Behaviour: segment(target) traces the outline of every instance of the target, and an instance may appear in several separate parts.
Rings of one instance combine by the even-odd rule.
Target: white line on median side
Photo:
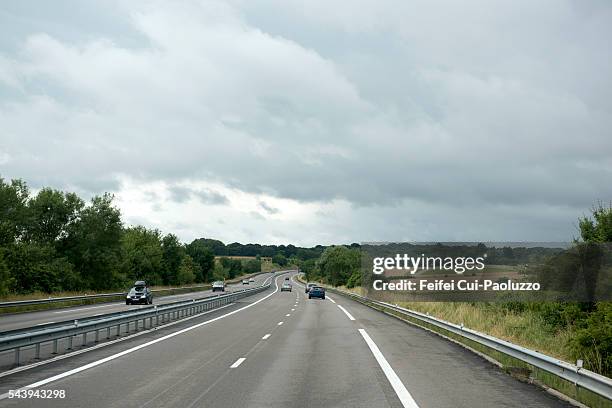
[[[378,347],[364,329],[358,329],[374,356],[401,402],[405,408],[419,408],[417,404],[402,382],[388,362]]]
[[[275,290],[271,293],[243,307],[206,321],[186,328],[159,338],[123,351],[107,357],[84,365],[28,385],[19,388],[20,390],[27,389],[36,388],[89,369],[113,360],[141,349],[166,340],[182,334],[240,312],[253,306],[269,298],[278,292],[278,286],[277,279],[274,281],[275,285]],[[8,398],[9,393],[0,394],[0,400]]]
[[[240,358],[229,367],[231,368],[236,368],[242,364],[246,359],[247,358]]]
[[[286,314],[286,317],[290,317],[290,314]]]
[[[354,321],[355,319],[343,306],[339,305],[337,305],[345,314],[351,321]]]
[[[333,303],[336,304],[336,303],[332,298],[327,295],[326,298]]]
[[[262,338],[262,340],[266,340],[272,335],[268,333],[269,334],[264,335]]]
[[[285,322],[282,321],[277,324],[279,326],[280,326]]]
[[[292,308],[291,311],[295,311],[295,308]]]

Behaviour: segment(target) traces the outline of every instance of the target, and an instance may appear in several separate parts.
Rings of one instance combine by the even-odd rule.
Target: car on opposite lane
[[[249,279],[243,279],[242,282],[243,285],[248,285],[249,283]]]
[[[126,297],[126,305],[137,304],[153,304],[153,296],[151,291],[146,282],[147,281],[136,281],[133,286],[128,293]]]
[[[314,297],[318,298],[325,299],[325,289],[322,287],[318,286],[314,286],[312,287],[311,287],[308,293],[308,298],[311,299]]]
[[[291,283],[287,282],[284,282],[281,287],[281,292],[286,291],[292,292],[292,287]]]
[[[222,281],[214,281],[212,285],[212,292],[220,291],[223,292],[225,291],[225,283]]]

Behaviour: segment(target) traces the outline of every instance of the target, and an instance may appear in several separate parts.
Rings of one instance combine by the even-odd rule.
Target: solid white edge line
[[[277,324],[279,326],[280,326],[285,322],[282,321]]]
[[[349,320],[354,321],[355,319],[343,306],[339,305],[337,305],[345,314],[349,319]]]
[[[247,358],[240,358],[229,367],[231,368],[236,368],[242,364],[246,359]]]
[[[290,317],[290,314],[287,314],[284,316],[289,317]]]
[[[335,301],[330,297],[327,295],[326,294],[326,298],[333,303],[336,304],[336,301]]]
[[[269,333],[265,335],[262,337],[262,340],[266,340],[272,335]]]
[[[402,404],[406,408],[419,408],[417,404],[402,382],[388,362],[378,347],[364,329],[358,329],[384,373]]]
[[[82,366],[31,384],[18,388],[20,390],[36,388],[89,369],[113,360],[141,349],[190,331],[216,321],[232,315],[251,307],[267,299],[278,292],[278,277],[274,280],[275,286],[275,290],[271,293],[254,302],[243,307],[206,321],[186,328],[151,341],[134,347]],[[8,392],[0,395],[0,400],[8,398],[9,394]]]
[[[31,369],[63,360],[115,344],[148,334],[156,330],[171,327],[184,322],[224,309],[235,304],[236,303],[230,303],[218,308],[206,311],[183,319],[170,322],[153,328],[138,332],[112,340],[104,342],[66,354],[61,354],[53,358],[44,360],[24,366],[20,366],[14,369],[2,372],[0,372],[0,378],[11,375]]]

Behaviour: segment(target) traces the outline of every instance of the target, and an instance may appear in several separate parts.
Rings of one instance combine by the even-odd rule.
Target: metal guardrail
[[[608,399],[612,399],[612,379],[558,359],[546,355],[485,334],[467,328],[462,325],[455,324],[418,312],[388,303],[374,300],[352,293],[328,287],[330,291],[353,298],[361,303],[371,304],[403,314],[420,321],[437,327],[509,356],[557,376],[578,386],[593,392]]]
[[[0,302],[0,309],[3,308],[25,306],[54,303],[78,301],[83,300],[92,300],[116,297],[126,296],[128,292],[119,292],[115,293],[111,293],[91,295],[84,295],[64,297],[51,297],[43,299],[38,299],[4,302]],[[194,289],[206,289],[212,287],[208,283],[207,285],[203,285],[183,287],[160,289],[152,290],[152,293],[170,291],[176,291]],[[247,277],[252,277],[264,273],[269,273],[267,272],[261,272],[249,275],[245,275],[239,278],[226,282],[231,283],[235,283]]]
[[[19,366],[21,357],[21,350],[26,347],[35,346],[35,359],[40,359],[41,344],[52,342],[53,354],[58,354],[59,340],[66,339],[68,344],[65,350],[71,350],[73,346],[73,337],[82,335],[82,345],[87,344],[87,335],[94,332],[95,342],[99,341],[101,330],[106,330],[106,339],[111,338],[111,328],[116,328],[116,337],[121,334],[121,325],[125,325],[128,333],[133,322],[137,331],[142,320],[142,328],[153,328],[170,321],[188,317],[232,303],[239,299],[261,292],[269,288],[277,274],[273,273],[270,282],[255,288],[241,289],[232,293],[196,300],[182,301],[126,312],[120,312],[77,320],[57,323],[50,327],[33,327],[0,333],[0,352],[15,350],[14,365]]]

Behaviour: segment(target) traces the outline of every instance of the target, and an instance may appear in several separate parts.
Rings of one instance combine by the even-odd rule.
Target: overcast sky
[[[577,236],[577,220],[598,200],[612,200],[612,3],[608,1],[460,1],[354,0],[153,2],[4,0],[0,4],[0,176],[25,179],[33,190],[46,186],[74,191],[87,198],[105,191],[114,192],[127,224],[141,224],[177,234],[185,241],[204,236],[229,241],[310,245],[381,240],[564,241]]]

